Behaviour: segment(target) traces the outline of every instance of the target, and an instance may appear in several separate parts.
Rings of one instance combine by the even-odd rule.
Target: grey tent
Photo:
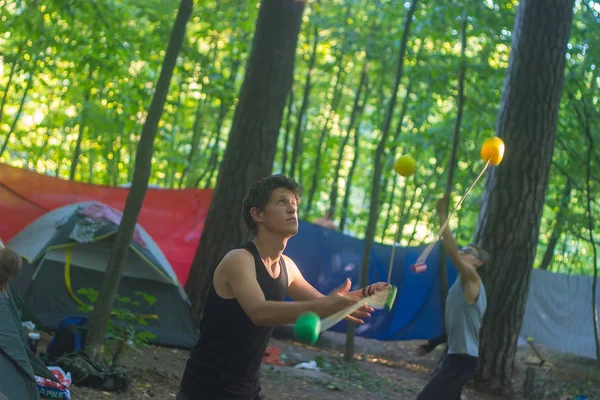
[[[68,316],[84,315],[79,310],[80,305],[90,302],[77,291],[82,288],[92,288],[99,290],[111,253],[121,215],[118,211],[98,202],[87,202],[68,205],[46,213],[26,227],[6,245],[19,253],[24,259],[22,271],[13,283],[13,288],[40,321],[50,329],[57,329],[61,321]],[[152,306],[142,301],[139,307],[115,303],[115,307],[129,308],[134,314],[147,316],[147,325],[135,325],[136,329],[153,333],[158,337],[152,343],[183,348],[192,348],[198,337],[198,330],[191,315],[188,299],[171,266],[158,246],[143,228],[138,224],[126,258],[124,270],[118,294],[131,299],[140,299],[138,291],[155,297],[156,301]]]

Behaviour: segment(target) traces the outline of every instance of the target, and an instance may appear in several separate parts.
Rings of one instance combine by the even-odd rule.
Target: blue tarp
[[[427,259],[427,270],[419,274],[415,274],[410,271],[410,265],[415,263],[427,244],[411,248],[396,247],[391,283],[399,289],[392,311],[376,310],[364,325],[357,327],[356,334],[362,337],[383,340],[403,340],[426,339],[441,335],[443,331],[443,315],[441,310],[440,289],[438,274],[441,244],[437,243]],[[289,240],[285,253],[296,263],[306,279],[322,293],[327,294],[343,283],[346,277],[351,278],[353,290],[360,288],[360,271],[363,255],[364,241],[300,220],[298,234]],[[374,243],[371,252],[369,274],[369,283],[387,280],[389,263],[391,258],[392,246]],[[447,257],[448,282],[450,286],[455,280],[458,274]],[[343,321],[330,329],[339,332],[346,332],[347,322]]]

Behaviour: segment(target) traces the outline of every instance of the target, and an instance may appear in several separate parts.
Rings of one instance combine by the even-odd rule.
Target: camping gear
[[[131,383],[131,379],[125,368],[113,368],[108,366],[103,363],[91,360],[85,351],[77,351],[66,355],[56,360],[55,364],[64,370],[69,372],[73,384],[77,386],[85,386],[104,391],[119,392],[127,392]]]
[[[52,362],[63,355],[78,351],[83,350],[87,333],[87,326],[89,323],[89,318],[85,317],[71,316],[64,319],[60,324],[54,336],[51,340],[47,347],[46,353],[47,351],[48,362]]]
[[[29,332],[28,335],[28,344],[31,350],[34,354],[37,354],[37,348],[39,341],[41,337],[39,333],[35,332]]]
[[[52,366],[48,368],[56,378],[56,381],[36,376],[36,383],[42,398],[57,399],[72,399],[69,388],[71,385],[71,376],[69,372],[65,373],[60,367]]]
[[[24,259],[21,273],[14,279],[13,288],[42,324],[55,331],[64,318],[71,316],[85,316],[78,308],[84,304],[93,306],[86,297],[77,293],[79,289],[100,289],[113,247],[121,215],[118,211],[98,202],[87,202],[73,204],[59,208],[45,214],[26,227],[6,245],[18,252]],[[136,330],[150,332],[157,336],[151,343],[184,348],[192,348],[198,339],[198,331],[190,312],[189,301],[174,272],[161,250],[143,228],[138,224],[126,258],[118,295],[132,299],[139,299],[138,292],[146,293],[156,299],[155,304],[147,304],[142,301],[139,307],[115,302],[115,307],[127,308],[136,315],[145,316],[147,325],[133,325]]]

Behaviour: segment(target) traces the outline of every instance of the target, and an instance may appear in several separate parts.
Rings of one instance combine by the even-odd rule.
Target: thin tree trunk
[[[194,314],[200,317],[211,280],[212,273],[220,258],[227,252],[248,238],[247,228],[243,225],[240,204],[251,184],[269,174],[272,170],[285,102],[292,84],[298,34],[306,2],[298,0],[283,2],[276,0],[262,0],[257,18],[255,33],[243,83],[241,88],[228,142],[220,167],[217,181],[200,241],[185,288],[191,301]]]
[[[497,134],[506,143],[506,153],[502,164],[488,172],[474,241],[491,254],[491,260],[482,275],[486,289],[488,305],[482,324],[478,367],[476,378],[478,385],[485,390],[503,392],[511,385],[518,335],[521,330],[531,271],[536,251],[541,217],[548,183],[564,76],[565,54],[572,24],[574,0],[522,0],[518,6],[513,33],[513,40],[497,125]]]
[[[93,183],[94,173],[95,153],[95,149],[90,149],[89,154],[89,170],[88,183]]]
[[[293,112],[294,96],[294,86],[293,84],[288,97],[286,117],[286,124],[284,140],[281,170],[282,174],[286,174],[287,159],[289,142],[289,135],[291,131],[291,117]]]
[[[339,55],[338,64],[338,72],[336,76],[330,108],[320,134],[316,150],[316,155],[311,184],[308,195],[307,205],[305,209],[306,218],[309,215],[313,204],[314,197],[318,188],[319,172],[321,169],[321,160],[325,149],[323,148],[326,137],[331,129],[332,119],[338,109],[341,98],[344,85],[343,80],[343,62],[344,54],[343,52]]]
[[[11,69],[9,75],[7,84],[5,88],[1,104],[0,105],[0,125],[2,121],[3,112],[8,96],[9,91],[12,80],[17,68],[18,63],[16,59],[12,64]],[[16,58],[18,58],[21,52],[21,49],[18,50]]]
[[[382,242],[385,238],[391,211],[394,198],[394,193],[397,181],[397,174],[393,170],[393,165],[395,160],[393,151],[389,158],[389,168],[385,169],[390,172],[385,174],[383,189],[383,192],[381,196],[381,202],[379,208],[381,211],[387,200],[385,200],[390,180],[393,180],[393,183],[390,196],[387,203],[388,205],[388,210],[381,236],[381,240]],[[403,124],[407,111],[408,105],[412,91],[412,82],[409,82],[403,102],[397,125],[393,137],[394,148],[400,137],[402,130]]]
[[[592,157],[595,147],[591,129],[590,116],[585,99],[583,97],[579,102],[582,108],[574,107],[579,121],[582,126],[584,133],[588,143],[586,169],[586,209],[589,238],[589,243],[592,247],[593,259],[592,303],[592,320],[594,332],[594,336],[596,347],[596,359],[600,361],[600,333],[599,318],[597,306],[597,288],[598,266],[598,260],[597,249],[594,237],[594,222],[591,205],[592,201],[592,196],[591,187],[593,162]],[[573,96],[570,96],[573,103],[574,103]]]
[[[554,251],[562,233],[563,226],[569,213],[569,206],[573,185],[573,181],[567,177],[559,208],[554,220],[555,222],[547,247],[540,265],[540,269],[544,270],[548,270],[551,265],[554,258]]]
[[[230,102],[225,96],[221,96],[218,115],[214,132],[215,134],[215,138],[211,149],[210,156],[206,168],[197,180],[196,187],[200,186],[200,182],[204,181],[204,187],[209,188],[213,177],[219,166],[219,148],[221,140],[222,128],[226,116],[229,110]],[[232,88],[233,88],[241,62],[239,54],[237,58],[232,58],[231,72],[228,80]]]
[[[360,152],[360,135],[357,128],[353,130],[353,138],[354,146],[353,157],[346,181],[345,186],[345,191],[342,206],[342,211],[340,216],[339,231],[344,232],[347,216],[349,209],[349,201],[352,190],[352,184],[356,167],[358,164]],[[357,115],[357,119],[360,119],[366,105],[368,98],[368,84],[365,84],[365,95]]]
[[[382,158],[386,147],[388,146],[388,141],[391,123],[395,108],[398,90],[403,74],[404,61],[408,44],[408,39],[413,17],[417,6],[418,0],[412,0],[410,7],[407,11],[399,53],[396,71],[395,81],[392,87],[392,94],[386,111],[386,115],[382,129],[382,136],[378,144],[375,155],[374,166],[374,171],[372,177],[372,186],[368,220],[365,237],[365,242],[361,267],[361,274],[360,287],[368,285],[368,276],[370,261],[371,250],[374,238],[379,212],[379,201],[381,181],[381,176],[383,164]],[[346,361],[352,360],[354,355],[354,324],[350,324],[348,330],[346,348],[344,356]]]
[[[393,208],[392,206],[394,202],[396,188],[397,186],[398,179],[393,179],[392,187],[390,193],[390,195],[387,201],[388,207],[389,205],[387,212],[386,217],[383,228],[381,234],[381,242],[384,242],[387,235],[386,235],[389,225]]]
[[[206,100],[208,96],[203,99],[203,98],[198,99],[198,100],[192,132],[191,148],[187,158],[186,164],[183,170],[179,183],[179,188],[181,189],[186,176],[188,176],[186,187],[195,187],[194,184],[193,174],[188,175],[188,173],[193,167],[195,160],[195,156],[203,136],[203,132],[201,124],[203,107],[206,102],[210,103]],[[216,35],[211,37],[211,41],[213,44],[209,52],[213,50],[212,66],[216,63],[217,51],[216,53],[218,36]],[[204,75],[202,72],[204,67],[202,61],[199,66],[200,72],[196,83],[200,83]]]
[[[215,130],[216,132],[216,139],[212,149],[208,169],[204,172],[208,171],[208,176],[204,185],[206,188],[210,187],[212,179],[219,166],[219,147],[221,139],[223,123],[230,107],[230,102],[224,97],[222,97]],[[238,53],[238,57],[233,58],[229,80],[232,88],[234,87],[238,74],[239,68],[241,64],[241,57]],[[245,40],[246,35],[244,35],[241,40]]]
[[[414,219],[414,222],[412,231],[411,235],[408,240],[407,246],[410,247],[413,241],[417,231],[417,227],[420,220],[421,215],[423,212],[425,202],[424,200],[420,202],[419,210],[418,208],[417,214]],[[415,183],[415,187],[417,187],[416,185]]]
[[[369,67],[369,63],[367,59],[365,59],[360,78],[358,89],[357,89],[351,114],[349,123],[343,140],[341,144],[335,168],[335,171],[330,196],[330,208],[331,218],[334,219],[336,214],[338,193],[338,187],[340,174],[344,153],[356,120],[361,108],[360,103],[362,91],[366,84],[368,71]],[[340,224],[340,230],[343,230]]]
[[[122,276],[124,265],[124,261],[128,253],[135,229],[137,221],[146,193],[151,172],[154,141],[162,115],[174,69],[177,62],[177,58],[185,38],[187,23],[192,13],[193,5],[193,0],[181,0],[176,19],[173,25],[165,56],[154,94],[142,130],[138,146],[133,181],[125,205],[122,219],[117,232],[114,244],[94,309],[91,316],[85,347],[87,354],[94,360],[99,360],[112,308]]]
[[[0,158],[1,158],[7,147],[11,137],[15,130],[18,122],[22,113],[23,107],[29,90],[33,81],[37,67],[37,54],[32,59],[33,66],[30,72],[24,92],[17,112],[14,118],[13,122],[2,147],[0,150]]]
[[[186,164],[182,172],[179,182],[179,187],[181,190],[182,187],[188,172],[193,164],[196,151],[200,141],[202,137],[202,131],[200,125],[202,113],[203,100],[199,98],[195,114],[195,117],[192,129],[192,134],[191,147],[187,157]],[[191,183],[189,179],[186,186],[190,187]]]
[[[453,134],[451,153],[448,161],[447,174],[447,179],[445,192],[449,194],[453,191],[454,183],[454,175],[456,164],[458,146],[460,139],[460,130],[462,119],[464,104],[464,89],[466,65],[466,59],[465,54],[467,43],[466,31],[467,17],[466,11],[464,11],[462,16],[461,37],[461,58],[458,75],[457,113]],[[439,267],[438,274],[440,282],[440,300],[442,313],[445,313],[446,299],[448,292],[448,282],[446,256],[442,255],[439,259]],[[449,205],[447,202],[445,211],[447,216]]]
[[[301,167],[296,165],[299,164],[299,158],[302,151],[302,134],[304,130],[304,119],[310,100],[310,92],[312,88],[312,84],[311,84],[316,58],[317,48],[319,40],[319,33],[317,25],[315,24],[313,36],[314,35],[312,51],[307,70],[302,103],[297,117],[297,121],[294,136],[294,144],[289,175],[292,177],[296,177],[296,167],[300,171]]]
[[[69,180],[74,180],[75,175],[77,167],[79,162],[79,158],[81,150],[81,145],[87,125],[87,121],[86,120],[88,104],[91,96],[92,86],[93,86],[92,81],[93,70],[91,65],[88,76],[88,81],[90,85],[89,89],[84,98],[82,110],[80,117],[81,117],[79,124],[77,141],[76,142],[76,146],[73,154],[70,171]]]

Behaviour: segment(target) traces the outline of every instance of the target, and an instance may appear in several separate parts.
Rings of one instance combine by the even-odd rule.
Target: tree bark
[[[248,233],[241,216],[241,202],[252,183],[271,173],[286,99],[292,84],[298,34],[306,1],[296,0],[292,1],[264,0],[261,4],[251,51],[247,64],[244,81],[241,88],[228,143],[220,167],[216,185],[198,249],[193,262],[186,288],[195,316],[201,314],[213,271],[221,257],[227,252],[247,239]]]
[[[158,126],[164,107],[175,65],[186,34],[186,26],[193,10],[193,0],[181,0],[175,22],[172,29],[165,56],[155,92],[151,102],[138,145],[131,188],[127,197],[122,218],[95,306],[92,312],[85,349],[88,354],[92,359],[97,360],[101,359],[101,347],[103,343],[113,303],[118,290],[126,258],[146,192],[151,171],[154,142]]]
[[[531,270],[535,256],[541,216],[545,198],[555,139],[565,64],[565,52],[572,22],[574,0],[525,0],[520,2],[513,31],[512,47],[496,130],[498,136],[504,140],[507,149],[502,164],[491,169],[487,177],[474,241],[490,252],[491,260],[481,275],[487,291],[488,305],[481,332],[480,357],[476,379],[479,386],[491,391],[505,392],[511,384],[518,336],[522,323]]]

